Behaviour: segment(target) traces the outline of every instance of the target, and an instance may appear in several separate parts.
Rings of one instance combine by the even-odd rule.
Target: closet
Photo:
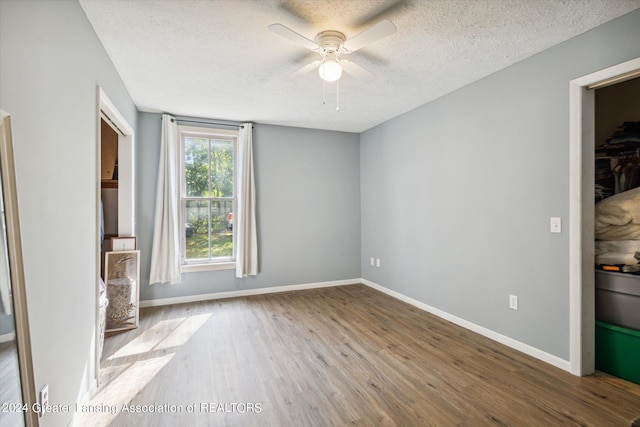
[[[104,242],[110,245],[110,238],[118,235],[118,134],[103,117],[101,120],[101,197],[103,209],[104,235]],[[103,243],[103,250],[109,250],[109,247],[104,247],[105,243]]]
[[[100,122],[100,243],[99,313],[100,343],[97,353],[100,357],[105,332],[119,331],[136,328],[138,324],[139,288],[139,252],[137,248],[137,239],[125,229],[126,219],[122,215],[127,213],[121,204],[128,187],[132,186],[132,179],[122,181],[119,176],[132,178],[132,172],[126,166],[119,170],[120,154],[126,152],[126,141],[122,144],[124,135],[111,119],[103,113]]]
[[[640,77],[596,90],[595,101],[595,238],[596,270],[595,274],[596,346],[596,369],[640,384],[640,319]]]

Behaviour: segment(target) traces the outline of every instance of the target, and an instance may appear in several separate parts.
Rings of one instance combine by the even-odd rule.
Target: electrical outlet
[[[514,295],[509,295],[509,308],[514,310],[518,310],[518,297]]]
[[[43,416],[45,412],[45,407],[46,409],[49,405],[49,395],[48,384],[45,384],[40,391],[40,408],[39,417]]]
[[[375,265],[375,262],[374,257],[371,257],[370,260],[370,265],[373,266]]]
[[[376,258],[376,267],[380,267],[381,265],[380,258]]]

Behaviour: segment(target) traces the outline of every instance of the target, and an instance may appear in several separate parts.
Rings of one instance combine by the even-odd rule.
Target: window
[[[225,264],[232,268],[234,260],[235,235],[233,224],[233,214],[236,208],[235,167],[237,132],[223,129],[198,128],[179,126],[181,153],[181,220],[182,262],[183,266]]]

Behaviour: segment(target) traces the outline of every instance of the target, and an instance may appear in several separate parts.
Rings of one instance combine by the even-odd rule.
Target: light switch
[[[561,217],[551,217],[550,220],[550,232],[553,233],[561,233]]]

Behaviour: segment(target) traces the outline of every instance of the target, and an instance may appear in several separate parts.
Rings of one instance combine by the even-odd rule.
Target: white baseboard
[[[8,333],[0,335],[0,343],[10,342],[11,341],[15,340],[15,331],[13,331]]]
[[[293,285],[272,287],[253,289],[203,294],[189,296],[140,301],[140,308],[194,302],[248,296],[309,289],[357,284],[362,283],[362,279],[353,279],[312,283]]]
[[[505,345],[528,355],[557,367],[571,373],[570,362],[509,337],[503,335],[438,309],[372,282],[365,279],[360,279],[360,282],[372,288],[398,299],[453,323]]]

